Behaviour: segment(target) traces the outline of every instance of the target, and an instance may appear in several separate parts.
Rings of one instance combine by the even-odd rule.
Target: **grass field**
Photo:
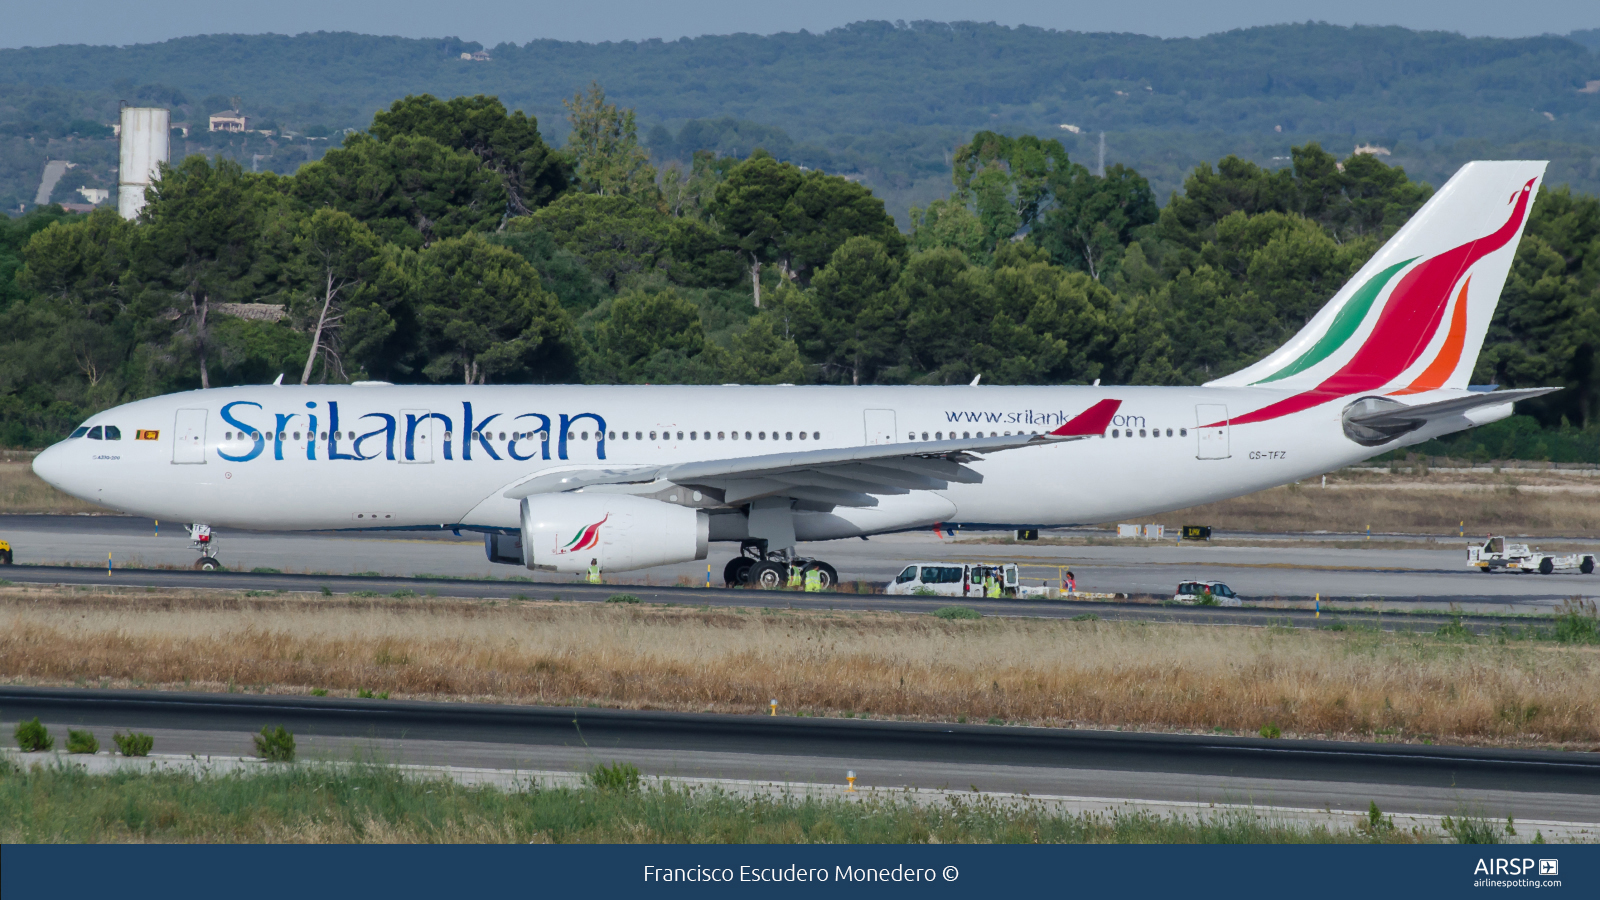
[[[302,764],[268,767],[260,774],[200,777],[190,774],[124,773],[92,776],[70,767],[26,768],[0,760],[0,842],[407,843],[851,843],[1431,843],[1442,839],[1437,833],[1382,826],[1341,830],[1273,822],[1242,811],[1193,817],[1165,817],[1138,812],[1109,816],[1064,814],[1041,803],[1015,804],[956,795],[943,804],[923,805],[896,799],[853,800],[788,797],[738,797],[714,790],[573,788],[504,790],[464,787],[451,781],[407,777],[380,766],[339,767]],[[1473,821],[1474,832],[1493,833],[1495,823]]]
[[[1600,748],[1600,644],[1478,638],[1446,626],[1441,635],[993,618],[970,621],[881,613],[659,607],[646,605],[338,598],[40,588],[0,587],[0,676],[20,683],[155,686],[290,693],[380,691],[398,698],[463,698],[499,702],[752,713],[778,697],[780,713],[1254,734],[1270,724],[1296,736],[1533,746]]]
[[[103,508],[61,493],[34,474],[31,467],[31,455],[25,458],[15,458],[11,453],[0,457],[0,513],[17,514],[66,514],[88,512],[105,512]]]
[[[1139,519],[1164,524],[1170,532],[1185,524],[1204,524],[1220,530],[1279,533],[1312,531],[1396,533],[1442,534],[1464,529],[1469,536],[1490,533],[1600,537],[1600,491],[1600,480],[1590,478],[1576,485],[1533,485],[1490,481],[1496,476],[1484,476],[1479,482],[1451,481],[1434,483],[1417,481],[1336,483],[1325,489],[1312,482],[1280,487],[1216,503]]]

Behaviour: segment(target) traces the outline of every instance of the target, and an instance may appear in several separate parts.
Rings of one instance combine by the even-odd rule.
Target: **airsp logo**
[[[1492,875],[1506,875],[1519,876],[1533,872],[1535,860],[1530,858],[1480,858],[1473,874]],[[1558,861],[1554,859],[1542,859],[1538,861],[1538,873],[1542,876],[1553,876],[1558,874]]]

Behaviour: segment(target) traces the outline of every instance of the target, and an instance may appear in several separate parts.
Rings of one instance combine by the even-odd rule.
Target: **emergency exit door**
[[[202,464],[206,463],[205,446],[207,415],[207,409],[181,409],[176,412],[174,432],[173,464]]]
[[[865,441],[867,445],[874,445],[891,444],[895,442],[896,416],[894,410],[877,410],[869,409],[864,412]]]
[[[1208,404],[1196,404],[1196,433],[1198,445],[1197,459],[1224,459],[1231,455],[1229,447],[1229,423],[1226,405]]]

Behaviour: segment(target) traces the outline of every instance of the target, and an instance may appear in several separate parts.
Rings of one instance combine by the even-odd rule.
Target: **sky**
[[[592,42],[675,38],[741,32],[767,34],[804,29],[817,32],[862,20],[992,21],[1004,25],[1030,25],[1061,30],[1134,32],[1164,37],[1196,36],[1242,27],[1313,20],[1339,24],[1399,25],[1414,29],[1455,31],[1471,36],[1518,37],[1600,27],[1600,3],[1595,0],[1177,0],[1124,0],[1114,3],[1073,0],[991,0],[984,4],[946,0],[817,0],[777,3],[742,0],[587,0],[578,3],[543,0],[260,0],[251,4],[221,0],[52,0],[0,0],[0,48],[65,44],[123,45],[208,33],[297,33],[309,31],[347,31],[408,37],[456,37],[489,45],[546,38]]]

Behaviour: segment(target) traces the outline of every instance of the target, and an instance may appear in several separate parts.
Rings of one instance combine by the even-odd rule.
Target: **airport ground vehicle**
[[[447,529],[487,534],[492,561],[578,575],[592,563],[611,573],[707,559],[710,544],[738,547],[734,581],[746,563],[761,584],[820,561],[798,556],[800,544],[938,527],[1005,530],[1107,522],[1197,506],[1284,484],[1511,415],[1514,403],[1559,389],[1478,390],[1468,383],[1543,175],[1542,161],[1477,161],[1464,166],[1286,343],[1246,368],[1197,386],[1031,385],[645,385],[437,384],[252,385],[187,392],[139,400],[97,413],[32,461],[36,474],[67,494],[136,515],[204,526],[276,531]],[[196,540],[198,568],[220,566],[213,545]]]
[[[7,541],[0,541],[0,565],[11,565],[13,562],[13,552],[11,547]]]
[[[1546,554],[1526,544],[1510,543],[1504,536],[1490,535],[1482,544],[1468,547],[1468,564],[1486,574],[1501,570],[1530,574],[1535,572],[1547,575],[1560,571],[1565,572],[1573,571],[1591,575],[1597,566],[1595,554],[1576,553],[1564,555]]]
[[[1208,596],[1220,606],[1241,606],[1242,602],[1235,592],[1225,583],[1215,582],[1190,581],[1179,583],[1172,598],[1174,602],[1189,604],[1204,603]]]
[[[978,564],[928,561],[908,565],[886,587],[886,594],[897,595],[928,594],[979,599],[985,597],[985,579],[991,577],[999,579],[1001,596],[1016,597],[1020,592],[1020,578],[1018,566],[1011,564]]]

